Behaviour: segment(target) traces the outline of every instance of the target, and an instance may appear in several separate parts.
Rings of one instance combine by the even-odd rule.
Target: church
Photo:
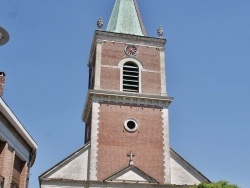
[[[105,188],[110,187],[132,187],[165,188],[174,187],[179,188],[211,181],[206,177],[169,146],[169,122],[168,109],[174,98],[167,95],[166,85],[165,58],[165,49],[166,39],[162,38],[163,32],[162,28],[158,29],[158,38],[148,37],[142,20],[136,0],[116,0],[106,31],[102,31],[103,23],[101,18],[97,21],[98,30],[95,31],[88,63],[89,70],[88,91],[82,116],[82,120],[86,125],[84,146],[39,176],[40,188],[79,187],[101,187]]]

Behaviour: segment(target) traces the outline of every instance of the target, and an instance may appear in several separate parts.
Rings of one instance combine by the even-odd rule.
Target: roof
[[[146,36],[146,31],[144,26],[142,20],[139,10],[136,0],[116,0],[107,28],[107,31],[112,32],[129,34],[142,36]]]
[[[160,184],[155,179],[151,177],[141,170],[135,166],[133,165],[131,165],[127,167],[126,168],[121,170],[122,171],[117,172],[111,176],[104,180],[104,182],[122,182],[139,183],[157,184]],[[132,171],[133,175],[132,175],[128,173],[131,173]],[[134,176],[136,177],[131,177]],[[126,175],[127,173],[127,177]]]
[[[77,155],[81,152],[85,150],[86,148],[87,150],[89,146],[90,148],[90,142],[87,143],[82,147],[73,153],[62,160],[53,166],[49,169],[42,173],[39,177],[39,181],[41,181],[42,178],[46,178],[46,176],[52,173],[62,166],[67,163]]]
[[[202,182],[206,182],[210,183],[211,181],[204,175],[198,170],[187,161],[179,154],[173,149],[171,147],[170,150],[171,158],[175,158],[182,162],[182,163],[186,165],[182,165],[183,167],[185,166],[189,168],[193,174],[193,175],[201,178],[202,180]]]
[[[37,143],[34,140],[21,123],[9,107],[0,96],[0,111],[11,124],[14,128],[22,137],[32,149],[36,150],[38,147]]]

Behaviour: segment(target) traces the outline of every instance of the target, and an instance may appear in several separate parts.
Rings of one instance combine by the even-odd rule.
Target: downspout
[[[30,187],[29,186],[30,171],[30,170],[34,163],[36,156],[36,150],[35,149],[31,149],[29,157],[29,160],[27,173],[26,188]]]

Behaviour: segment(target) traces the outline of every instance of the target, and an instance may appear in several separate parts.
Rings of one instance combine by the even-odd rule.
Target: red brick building
[[[183,187],[201,183],[210,181],[173,150],[169,145],[169,131],[168,108],[174,98],[167,96],[165,70],[165,49],[166,39],[162,38],[162,28],[158,29],[159,38],[147,37],[137,4],[135,0],[117,0],[115,4],[106,32],[101,30],[103,24],[100,18],[97,24],[100,30],[95,32],[88,64],[89,68],[89,89],[83,113],[82,119],[86,123],[85,140],[86,145],[41,175],[40,180],[41,188],[58,187],[66,186],[75,187]]]
[[[36,156],[37,145],[33,139],[25,129],[24,127],[9,107],[5,102],[2,97],[4,89],[5,79],[5,73],[0,71],[0,188],[24,188],[28,187],[29,177],[29,173],[30,169],[34,163]],[[9,38],[8,33],[4,29],[0,27],[0,45],[5,44]]]
[[[2,98],[0,96],[0,188],[24,188],[28,187],[29,177],[29,173],[30,169],[34,163],[36,156],[37,145],[31,136],[27,132],[24,127]],[[0,89],[4,88],[3,87],[5,78],[4,79],[5,75],[2,71],[0,74]]]

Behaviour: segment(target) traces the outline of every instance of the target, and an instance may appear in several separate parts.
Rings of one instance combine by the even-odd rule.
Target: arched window
[[[130,92],[139,92],[139,68],[136,63],[132,62],[126,62],[123,66],[123,91]]]

